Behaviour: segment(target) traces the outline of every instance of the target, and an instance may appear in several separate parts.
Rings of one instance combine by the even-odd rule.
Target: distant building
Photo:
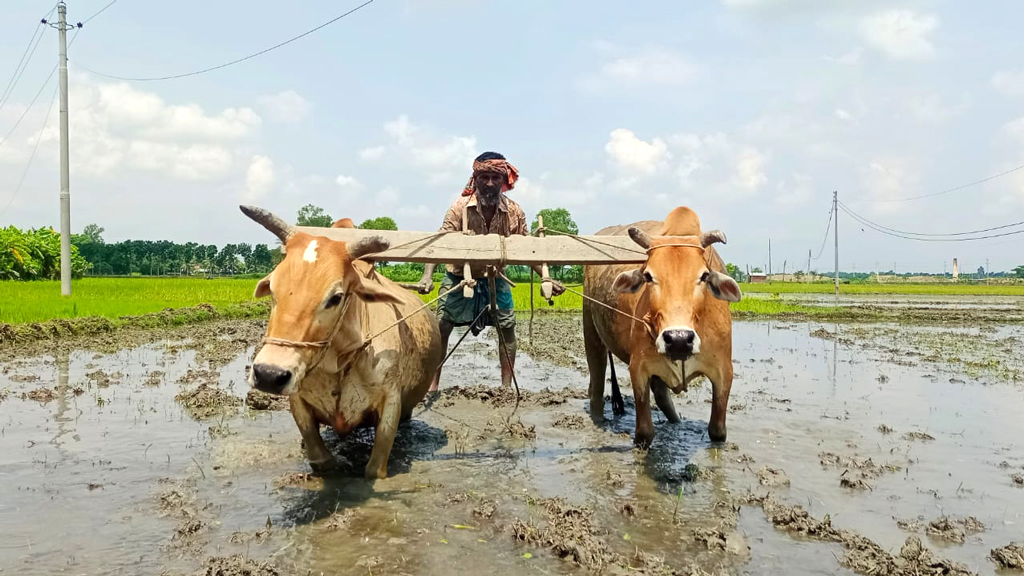
[[[749,273],[749,283],[767,283],[767,275],[764,273]]]
[[[958,280],[959,276],[959,271],[957,258],[953,258],[953,267],[952,276],[954,280]]]

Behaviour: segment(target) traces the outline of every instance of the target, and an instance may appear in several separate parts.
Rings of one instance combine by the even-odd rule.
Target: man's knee
[[[516,344],[516,335],[515,328],[514,324],[510,326],[498,328],[501,332],[502,339],[506,344],[508,346],[512,346]]]
[[[443,338],[446,338],[450,335],[454,328],[454,324],[446,317],[439,318],[439,326],[440,332]]]

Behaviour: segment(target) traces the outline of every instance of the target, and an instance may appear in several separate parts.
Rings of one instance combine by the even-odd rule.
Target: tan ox
[[[373,265],[358,259],[387,249],[388,243],[377,235],[351,244],[298,232],[264,209],[242,206],[242,212],[280,237],[286,254],[282,262],[256,286],[255,297],[274,297],[264,345],[254,360],[249,384],[265,392],[289,395],[291,411],[300,431],[311,466],[318,472],[331,468],[335,461],[320,435],[320,424],[330,425],[342,437],[358,427],[376,426],[374,445],[364,475],[369,479],[386,477],[388,460],[399,423],[410,418],[413,407],[423,399],[443,355],[437,319],[428,311],[415,312],[423,305],[421,299],[374,272]],[[406,315],[405,320],[366,343],[365,338],[384,329]],[[335,226],[351,227],[351,222],[338,221]]]
[[[625,226],[614,226],[598,231],[598,235],[628,235],[649,254],[643,267],[617,266],[586,266],[584,274],[584,294],[617,310],[643,320],[644,323],[584,299],[583,316],[585,346],[590,376],[589,397],[594,418],[603,417],[605,372],[612,354],[629,365],[636,415],[635,445],[648,447],[654,436],[650,402],[652,392],[658,406],[670,422],[679,422],[669,391],[677,393],[685,390],[688,382],[703,374],[711,380],[713,391],[712,411],[707,430],[712,441],[724,441],[726,437],[726,414],[733,377],[730,303],[741,300],[740,289],[734,280],[725,274],[725,266],[711,244],[727,241],[720,231],[702,232],[697,215],[690,208],[680,207],[673,210],[664,221],[644,221]],[[623,411],[617,387],[614,383],[613,408],[618,414]]]

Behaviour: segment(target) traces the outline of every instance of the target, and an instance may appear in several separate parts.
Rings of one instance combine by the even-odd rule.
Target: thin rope
[[[593,239],[594,238],[584,238],[578,235],[544,227],[545,228],[538,228],[538,232],[542,230],[546,233],[552,233],[573,238],[584,243],[589,243],[602,245],[620,250],[631,252],[638,254],[646,254],[646,252],[623,247],[613,244]]]
[[[699,249],[703,251],[705,250],[705,246],[689,243],[669,243],[665,244],[661,244],[652,246],[647,249],[648,254],[653,250],[658,248],[669,247],[690,247]]]
[[[467,282],[463,280],[448,290],[438,295],[438,296],[427,302],[412,312],[400,318],[385,328],[366,338],[364,343],[361,347],[365,348],[374,339],[378,337],[392,328],[405,321],[412,316],[428,307],[435,302],[452,292],[463,287]]]
[[[492,267],[488,278],[490,305],[490,309],[492,313],[492,319],[497,336],[498,346],[503,354],[508,365],[510,373],[516,392],[516,402],[511,412],[508,417],[507,427],[515,414],[520,404],[521,396],[515,371],[507,348],[505,344],[501,328],[499,326],[497,315],[496,292],[496,269]]]
[[[563,285],[564,290],[574,293],[582,298],[597,304],[634,320],[645,326],[649,334],[653,337],[653,329],[647,321],[643,319],[623,311],[573,289]]]

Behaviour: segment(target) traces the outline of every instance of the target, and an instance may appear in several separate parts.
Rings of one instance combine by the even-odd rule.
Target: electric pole
[[[838,243],[838,206],[837,191],[833,191],[833,205],[834,229],[835,253],[835,273],[834,280],[835,284],[834,288],[835,292],[836,300],[838,300],[839,288]]]
[[[770,283],[772,279],[772,268],[771,245],[771,241],[769,238],[768,243],[768,282]]]
[[[809,248],[806,272],[810,277],[811,265],[811,256],[812,252]],[[813,278],[811,278],[810,281],[813,281]]]
[[[71,296],[71,264],[69,158],[68,119],[68,87],[66,31],[81,26],[81,23],[68,27],[66,20],[66,5],[63,0],[58,3],[58,24],[48,24],[57,29],[59,34],[59,70],[60,116],[59,122],[60,138],[60,216],[61,238],[60,268],[61,272],[61,295]]]

